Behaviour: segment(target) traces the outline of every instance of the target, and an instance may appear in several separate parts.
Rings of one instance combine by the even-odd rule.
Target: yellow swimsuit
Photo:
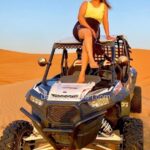
[[[101,3],[99,7],[94,7],[91,2],[88,2],[87,4],[87,8],[85,16],[85,18],[91,18],[95,19],[100,23],[102,23],[104,15],[105,9],[105,4],[103,3]]]

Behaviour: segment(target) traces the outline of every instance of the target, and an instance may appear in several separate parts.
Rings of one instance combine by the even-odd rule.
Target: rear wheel
[[[143,150],[143,124],[141,120],[139,119],[132,118],[126,117],[127,118],[123,118],[120,123],[120,132],[123,137],[123,142],[121,146],[121,149],[124,150]]]
[[[131,103],[131,112],[136,113],[141,113],[142,109],[142,97],[141,93],[142,93],[141,87],[137,87],[139,86],[135,87],[134,91],[134,95],[132,100]]]
[[[4,131],[3,130],[3,135],[0,139],[0,150],[22,150],[27,149],[25,150],[30,150],[34,148],[34,146],[31,146],[24,142],[23,138],[28,137],[32,134],[33,130],[33,128],[31,124],[29,122],[21,120],[17,120],[19,121],[15,121],[8,125]]]

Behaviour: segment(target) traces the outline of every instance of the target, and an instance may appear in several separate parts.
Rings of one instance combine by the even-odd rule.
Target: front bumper
[[[62,127],[61,125],[56,128],[57,127],[43,127],[41,122],[35,117],[23,108],[21,108],[21,110],[27,117],[31,119],[35,127],[46,140],[56,149],[58,149],[58,147],[62,147],[62,148],[66,146],[77,148],[79,149],[84,147],[87,145],[96,138],[98,132],[100,127],[100,123],[103,117],[104,112],[102,113],[98,113],[92,116],[85,119],[81,120],[75,124],[72,128]]]

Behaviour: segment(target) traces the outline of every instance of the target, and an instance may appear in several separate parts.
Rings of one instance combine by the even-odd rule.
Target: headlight
[[[31,101],[36,104],[40,106],[42,106],[44,102],[42,100],[35,97],[31,95],[30,98]]]
[[[104,106],[108,104],[109,104],[110,97],[109,96],[107,97],[108,96],[101,98],[88,102],[88,103],[91,107],[96,108]]]

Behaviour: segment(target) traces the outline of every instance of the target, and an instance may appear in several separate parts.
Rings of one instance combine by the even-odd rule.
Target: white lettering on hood
[[[48,101],[80,101],[95,85],[95,83],[94,82],[88,83],[84,83],[80,84],[76,83],[61,83],[58,82],[54,84],[51,89],[48,96]]]

